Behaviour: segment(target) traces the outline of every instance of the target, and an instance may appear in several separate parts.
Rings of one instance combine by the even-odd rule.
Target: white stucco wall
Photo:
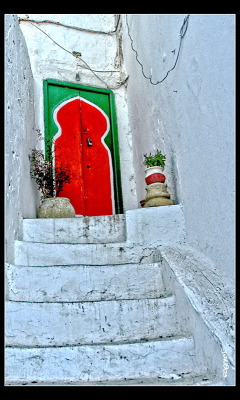
[[[22,218],[35,218],[38,198],[36,188],[34,183],[30,176],[30,169],[28,157],[31,148],[35,146],[36,137],[34,111],[33,80],[26,44],[18,23],[17,17],[9,14],[5,16],[5,214],[6,222],[5,226],[6,252],[6,262],[13,262],[13,245],[14,239],[17,239],[20,232]]]
[[[113,14],[18,14],[20,21],[20,27],[26,40],[34,79],[35,101],[35,108],[36,122],[40,131],[44,133],[43,88],[43,79],[54,79],[66,82],[78,83],[82,85],[110,89],[114,91],[117,117],[121,170],[122,187],[124,211],[137,207],[137,202],[131,148],[131,135],[128,122],[128,113],[126,105],[126,89],[124,85],[118,88],[119,84],[126,79],[126,74],[122,66],[121,47],[121,39],[118,32],[110,35],[99,33],[93,33],[70,28],[80,28],[90,30],[106,32],[112,32],[116,29],[118,18]],[[73,51],[81,53],[81,57],[87,64],[70,54]],[[45,23],[37,23],[26,21],[20,19],[35,21],[51,21],[59,24]],[[95,74],[85,67],[88,66],[97,71]],[[75,78],[78,72],[80,80]],[[68,25],[68,28],[58,24]],[[41,32],[39,28],[46,33]]]
[[[136,60],[136,53],[132,50],[125,15],[121,16],[119,27],[123,24],[123,29],[112,35],[93,34],[52,24],[37,25],[62,46],[70,51],[80,51],[84,60],[95,70],[116,72],[97,72],[98,76],[114,88],[129,74],[128,84],[114,90],[117,112],[122,180],[124,211],[140,207],[138,202],[145,197],[143,154],[158,148],[167,154],[166,172],[168,188],[172,198],[183,206],[186,228],[187,241],[212,259],[222,271],[232,276],[234,268],[234,97],[234,30],[235,22],[234,15],[190,15],[188,29],[184,38],[178,62],[175,68],[161,84],[153,85],[143,76],[141,67]],[[80,61],[58,46],[29,22],[22,21],[20,26],[26,41],[33,74],[34,84],[36,125],[43,133],[43,80],[49,78],[99,87],[107,87],[92,72],[78,65]],[[153,83],[164,78],[167,72],[174,64],[179,44],[179,34],[185,15],[178,14],[164,15],[127,15],[133,43],[146,76],[151,76]],[[112,14],[18,14],[19,18],[58,22],[75,27],[109,32],[115,30],[117,18]],[[24,84],[13,89],[25,94]],[[123,34],[123,48],[124,64],[122,63],[121,36]],[[32,111],[24,123],[31,125]],[[17,51],[12,55],[17,63],[20,57]],[[80,75],[80,81],[75,80],[77,71]]]
[[[138,201],[145,197],[143,154],[158,148],[167,154],[166,174],[168,187],[172,198],[183,205],[187,237],[188,242],[211,258],[220,270],[233,278],[234,270],[234,194],[235,177],[234,152],[234,85],[235,45],[234,40],[235,20],[234,15],[214,14],[194,15],[189,16],[188,29],[184,38],[176,67],[161,84],[153,85],[143,76],[141,67],[136,60],[136,53],[132,50],[125,16],[123,16],[123,49],[126,69],[129,76],[127,93],[130,122],[133,139],[133,153]],[[134,47],[137,51],[138,60],[142,63],[145,76],[152,76],[152,83],[162,80],[169,69],[173,67],[177,54],[180,38],[179,34],[185,15],[163,15],[128,15],[128,22]]]

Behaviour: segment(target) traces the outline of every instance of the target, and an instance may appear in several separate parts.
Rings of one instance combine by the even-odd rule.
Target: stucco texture
[[[103,34],[115,31],[117,24],[115,14],[74,14],[70,15],[64,14],[18,14],[21,30],[26,41],[34,80],[34,93],[37,100],[35,104],[35,115],[37,127],[43,133],[45,129],[44,119],[43,80],[52,79],[65,82],[70,82],[81,85],[102,88],[107,88],[113,91],[115,99],[118,131],[123,199],[123,206],[124,210],[137,208],[135,182],[133,170],[131,139],[131,132],[128,125],[128,116],[125,85],[120,85],[127,78],[122,65],[121,42],[121,34]],[[81,59],[74,57],[71,52],[81,52]],[[41,21],[49,21],[45,23],[38,23]],[[94,33],[89,31],[97,31]]]
[[[36,188],[30,176],[30,170],[28,156],[35,143],[36,136],[34,118],[33,80],[27,51],[24,39],[19,27],[17,17],[9,14],[5,16],[5,81],[5,185],[6,227],[5,236],[7,244],[6,249],[6,257],[7,261],[11,261],[13,257],[13,241],[20,235],[21,218],[32,218],[36,216],[37,198]]]
[[[234,148],[234,94],[235,84],[234,80],[235,50],[234,36],[235,22],[234,15],[220,14],[190,15],[187,31],[182,41],[181,49],[176,66],[161,83],[154,85],[145,77],[152,77],[152,83],[162,80],[175,63],[180,41],[179,33],[186,15],[129,15],[123,18],[124,33],[123,38],[123,49],[128,77],[128,100],[130,124],[133,138],[133,154],[138,200],[143,200],[145,193],[143,155],[158,148],[167,155],[166,175],[169,192],[175,201],[183,205],[186,227],[187,241],[214,260],[220,270],[224,271],[232,278],[234,273],[234,187],[235,183]],[[133,47],[137,53],[131,48],[131,38]]]

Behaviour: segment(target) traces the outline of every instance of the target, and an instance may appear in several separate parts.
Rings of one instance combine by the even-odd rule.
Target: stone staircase
[[[175,294],[164,278],[163,261],[158,248],[149,244],[143,246],[138,237],[138,244],[130,240],[133,228],[128,226],[132,217],[132,213],[126,222],[126,215],[91,217],[78,217],[71,219],[24,219],[22,239],[15,242],[15,263],[7,265],[7,277],[5,374],[7,385],[40,384],[59,385],[135,385],[193,385],[214,384],[211,375],[207,369],[198,363],[193,334],[183,329],[178,316]],[[152,211],[145,210],[145,215],[150,215]],[[143,210],[137,210],[136,216]]]

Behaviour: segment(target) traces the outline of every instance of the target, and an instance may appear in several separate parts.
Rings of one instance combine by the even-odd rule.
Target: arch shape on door
[[[53,118],[59,129],[55,136],[53,137],[52,150],[54,168],[67,165],[73,179],[68,184],[64,185],[61,196],[70,198],[71,202],[75,209],[77,214],[86,215],[102,215],[102,213],[108,215],[115,214],[115,208],[113,182],[113,174],[111,153],[104,140],[110,129],[110,124],[108,116],[98,106],[79,96],[77,96],[62,102],[54,111]]]
[[[73,176],[70,183],[64,186],[60,196],[69,198],[78,214],[90,216],[95,215],[110,215],[116,213],[122,213],[122,203],[119,154],[116,120],[113,92],[103,89],[98,89],[48,80],[44,82],[45,88],[45,136],[52,141],[52,153],[54,166],[66,165],[70,169]]]

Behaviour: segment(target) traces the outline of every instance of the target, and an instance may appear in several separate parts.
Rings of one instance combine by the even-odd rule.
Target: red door
[[[72,178],[70,183],[65,184],[59,196],[69,198],[75,209],[76,214],[91,216],[98,215],[110,215],[115,213],[112,163],[111,154],[104,140],[109,130],[110,125],[108,117],[102,109],[95,104],[79,96],[76,96],[63,102],[55,109],[53,117],[58,129],[58,131],[53,138],[52,150],[53,156],[53,163],[55,167],[66,166],[69,168]]]

